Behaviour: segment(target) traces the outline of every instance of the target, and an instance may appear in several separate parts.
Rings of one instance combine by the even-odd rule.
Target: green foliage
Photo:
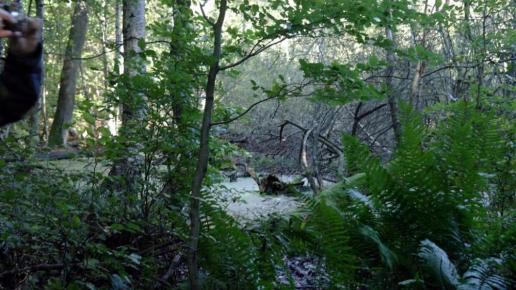
[[[429,270],[431,275],[437,278],[440,288],[444,288],[455,287],[459,284],[457,271],[453,263],[449,260],[448,256],[445,251],[444,251],[431,241],[427,240],[423,240],[420,245],[420,249],[418,255],[418,257],[422,259],[424,264]]]
[[[201,266],[207,270],[203,283],[205,289],[276,289],[278,285],[275,281],[276,265],[281,263],[282,256],[279,250],[270,246],[270,234],[265,232],[257,233],[241,229],[243,225],[239,224],[213,201],[208,197],[203,202],[203,216],[202,220],[203,234],[200,247]]]
[[[175,234],[164,229],[179,220],[169,214],[168,226],[156,220],[147,220],[134,217],[123,202],[117,197],[112,195],[102,195],[88,187],[79,189],[78,185],[91,182],[88,177],[66,174],[58,170],[31,163],[23,165],[15,164],[8,164],[2,167],[3,172],[10,171],[12,175],[2,175],[0,186],[3,190],[0,205],[0,245],[2,249],[0,269],[1,286],[11,290],[19,286],[29,289],[109,289],[148,288],[155,282],[149,278],[156,273],[161,259],[167,259],[167,254],[162,255],[149,250],[164,242],[173,244],[180,241]],[[159,233],[160,239],[150,237]]]
[[[484,289],[488,290],[501,289],[508,289],[507,280],[502,276],[500,276],[498,268],[502,261],[499,259],[490,258],[482,260],[480,259],[475,260],[469,269],[464,273],[464,277],[460,279],[455,266],[449,259],[445,251],[429,240],[423,240],[418,255],[422,260],[423,264],[429,272],[438,282],[439,287],[445,289],[452,288],[462,290]]]
[[[314,235],[316,238],[316,244],[320,249],[318,253],[326,258],[326,266],[333,278],[332,282],[337,286],[350,277],[350,268],[354,265],[355,259],[350,249],[348,241],[347,224],[338,210],[332,208],[322,201],[313,209],[313,217],[308,225],[314,227]]]
[[[418,13],[418,1],[343,0],[229,1],[233,22],[224,27],[221,73],[237,82],[242,79],[238,65],[286,39],[309,40],[356,41],[345,50],[361,48],[352,61],[314,60],[311,50],[304,55],[299,68],[286,64],[278,77],[270,69],[270,62],[284,62],[300,52],[292,43],[288,52],[266,55],[248,69],[250,77],[236,94],[251,94],[282,100],[310,92],[312,100],[341,106],[357,100],[378,100],[388,93],[376,75],[390,65],[399,70],[401,65],[384,62],[380,53],[393,50],[407,65],[407,74],[394,72],[399,88],[406,87],[415,61],[431,66],[422,72],[425,86],[464,87],[464,100],[430,108],[424,116],[403,107],[401,111],[402,137],[389,161],[374,155],[371,149],[356,138],[345,134],[342,139],[348,177],[313,199],[305,197],[305,207],[289,219],[275,217],[257,225],[242,225],[226,213],[208,192],[202,200],[202,232],[199,255],[204,289],[289,289],[295,286],[277,283],[278,271],[288,272],[284,260],[294,256],[314,257],[314,270],[330,280],[321,279],[318,289],[423,289],[446,288],[471,289],[508,289],[513,281],[506,278],[516,276],[515,176],[513,103],[513,55],[515,34],[509,19],[514,13],[513,1],[501,0],[452,2],[436,1],[430,13]],[[84,151],[92,155],[95,170],[72,174],[30,158],[33,151],[25,137],[11,135],[0,147],[0,289],[174,289],[185,285],[186,243],[189,233],[187,212],[199,143],[199,128],[207,67],[214,61],[210,54],[213,14],[202,15],[183,1],[148,1],[149,41],[139,40],[140,56],[149,70],[135,76],[119,75],[118,44],[111,40],[114,23],[114,1],[90,1],[93,16],[87,48],[94,50],[83,57],[75,127],[87,133]],[[67,1],[50,1],[46,6],[49,15],[45,25],[46,93],[49,112],[54,109],[63,44],[70,24],[63,15],[72,13]],[[212,136],[206,189],[220,177],[218,170],[226,166],[237,148]],[[98,173],[97,162],[114,163],[131,158],[139,160],[134,180],[122,180],[118,189],[107,186],[121,178]],[[105,124],[117,115],[120,102],[134,108],[145,107],[144,118],[124,124],[121,134],[112,134]],[[244,110],[229,108],[228,99],[218,89],[214,121],[228,121]],[[293,161],[283,156],[273,161],[265,158],[255,160],[256,167],[269,170]],[[399,33],[399,43],[382,36],[386,27],[396,33],[414,30],[413,40]],[[436,51],[434,35],[443,35],[446,60]],[[469,4],[474,17],[465,21],[464,3]],[[477,94],[477,106],[471,106],[471,97]],[[406,91],[401,88],[397,97],[404,98]],[[418,34],[419,27],[424,31],[421,43]]]
[[[445,111],[445,117],[433,128],[424,126],[420,115],[407,108],[403,111],[401,140],[392,159],[384,165],[370,151],[355,138],[348,135],[343,136],[348,174],[355,174],[332,189],[321,194],[320,200],[311,210],[306,223],[306,229],[330,243],[322,243],[318,252],[324,256],[329,266],[333,258],[346,257],[341,263],[350,266],[360,264],[361,270],[349,271],[331,264],[331,268],[351,276],[356,275],[354,279],[333,276],[333,282],[351,284],[366,272],[370,277],[361,281],[369,285],[376,285],[380,288],[401,286],[412,287],[418,286],[469,289],[507,289],[506,278],[512,274],[509,268],[514,257],[511,245],[505,243],[499,248],[473,250],[479,246],[493,245],[493,241],[480,240],[486,231],[496,233],[499,229],[494,223],[501,218],[488,217],[485,204],[492,204],[492,197],[505,194],[505,186],[498,186],[493,177],[513,169],[493,164],[505,164],[507,154],[512,154],[512,147],[504,142],[507,131],[503,126],[503,118],[497,118],[488,111],[480,112],[464,103],[458,103]],[[506,224],[503,231],[510,231],[513,226]],[[498,261],[489,264],[481,261]],[[462,279],[457,272],[465,273]],[[483,259],[473,261],[475,257]]]
[[[310,79],[313,83],[318,85],[314,93],[314,99],[321,100],[336,105],[342,105],[355,100],[364,100],[377,99],[382,97],[382,93],[374,86],[362,80],[362,75],[364,71],[368,70],[372,67],[377,67],[378,64],[363,65],[352,68],[348,65],[339,64],[335,63],[329,66],[318,63],[311,63],[301,60],[300,67],[306,78]]]

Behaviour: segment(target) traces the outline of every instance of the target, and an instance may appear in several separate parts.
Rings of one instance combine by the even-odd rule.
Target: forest
[[[0,153],[0,290],[157,289],[279,289],[415,289],[510,290],[516,287],[516,1],[510,0],[4,0],[0,0],[0,68]]]

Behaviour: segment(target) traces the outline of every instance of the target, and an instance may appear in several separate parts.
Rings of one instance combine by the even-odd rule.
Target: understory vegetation
[[[516,77],[514,1],[494,0],[470,1],[310,0],[124,1],[45,1],[45,47],[44,101],[28,119],[10,127],[0,139],[0,289],[91,289],[432,289],[495,290],[514,289],[516,273],[515,81]],[[255,180],[263,198],[290,197],[300,205],[288,214],[272,214],[259,219],[242,219],[229,213],[228,204],[243,203],[237,199],[227,201],[220,193],[223,180],[245,177]],[[86,9],[90,19],[85,51],[69,57],[60,37],[72,27],[77,10]],[[79,61],[80,75],[70,97],[58,93],[62,80],[57,72],[64,61]],[[61,98],[73,98],[72,119],[47,132]],[[33,1],[22,1],[29,16]],[[293,181],[284,182],[282,174],[294,175]],[[78,163],[76,171],[70,163],[59,163],[63,159]],[[63,22],[61,13],[72,18]]]

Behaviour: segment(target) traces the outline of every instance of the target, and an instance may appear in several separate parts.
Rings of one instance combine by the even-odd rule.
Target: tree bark
[[[49,145],[54,146],[65,146],[67,141],[68,133],[68,128],[72,122],[75,103],[75,99],[77,78],[81,62],[80,59],[85,41],[87,31],[88,19],[87,3],[83,0],[76,0],[74,11],[72,18],[72,25],[71,27],[61,75],[57,110],[56,110],[49,136]]]
[[[418,59],[415,70],[413,78],[412,78],[410,94],[410,102],[412,106],[416,109],[422,109],[424,105],[422,100],[420,100],[420,86],[422,75],[424,74],[426,67],[426,61]],[[411,25],[411,30],[414,46],[416,48],[418,43],[417,38],[416,24]],[[421,42],[422,47],[426,47],[427,28],[423,28],[423,32]],[[428,6],[428,0],[426,0],[424,6],[424,14],[427,14]]]
[[[213,50],[212,55],[213,59],[209,69],[207,82],[205,90],[206,97],[200,137],[200,145],[197,165],[193,181],[190,210],[190,237],[188,259],[188,264],[190,285],[190,289],[195,290],[200,289],[200,283],[198,273],[198,248],[200,233],[200,208],[201,190],[204,178],[207,170],[209,158],[209,141],[215,92],[216,80],[220,67],[220,62],[222,46],[222,31],[227,8],[227,0],[221,0],[220,5],[218,18],[216,22],[213,26],[214,38]]]
[[[41,114],[42,112],[46,124],[46,109],[42,106],[46,104],[44,89],[40,89],[40,96],[31,113],[29,119],[29,127],[31,138],[32,144],[37,144],[40,140],[40,132]],[[36,17],[40,19],[44,20],[44,0],[36,0]],[[43,52],[42,57],[42,75],[41,86],[44,86],[45,81],[44,54]]]
[[[113,70],[115,75],[118,76],[123,73],[122,57],[123,51],[123,35],[121,26],[122,20],[122,5],[121,0],[116,0],[115,5],[115,45],[114,66]],[[115,126],[117,132],[120,127],[123,109],[121,103],[116,103],[114,112]]]
[[[145,0],[123,0],[123,36],[124,58],[124,75],[130,79],[144,73],[146,68],[145,67],[144,60],[139,54],[142,50],[139,42],[145,40],[145,28],[146,23],[145,18]],[[127,91],[133,95],[125,96],[122,100],[122,124],[119,134],[127,140],[134,140],[135,132],[140,129],[144,129],[145,125],[146,103],[146,98],[144,94],[138,91],[137,86],[132,89]],[[119,190],[123,189],[129,192],[135,192],[141,172],[143,160],[139,155],[140,149],[139,143],[134,141],[135,145],[128,145],[124,146],[124,155],[114,162],[110,175],[122,177],[123,184],[116,184],[115,189]],[[126,83],[125,86],[130,86],[130,83]]]
[[[121,0],[116,0],[115,5],[115,49],[114,68],[114,72],[118,75],[122,73],[123,69],[122,67],[121,69],[121,60],[123,41],[122,39],[123,37],[121,25],[122,20],[122,9]]]
[[[300,155],[300,163],[303,169],[304,175],[307,179],[312,190],[315,195],[319,194],[322,190],[322,180],[319,176],[317,167],[315,163],[315,159],[318,156],[309,156],[309,147],[308,143],[311,136],[315,128],[314,127],[304,132],[301,146]],[[317,142],[315,142],[314,147],[317,147]],[[316,133],[317,135],[320,133]]]
[[[392,47],[387,50],[387,56],[386,56],[388,64],[386,74],[386,86],[388,90],[388,104],[389,104],[391,120],[393,128],[395,140],[395,143],[398,144],[400,140],[401,136],[401,127],[399,119],[399,114],[398,101],[397,99],[393,81],[395,61],[396,61],[394,51],[395,43],[394,34],[392,30],[387,26],[385,30],[386,38],[392,42]]]
[[[142,50],[139,44],[140,40],[145,40],[145,27],[146,23],[145,16],[145,0],[123,0],[123,14],[124,70],[124,74],[130,77],[134,77],[145,72],[145,66],[142,58],[139,54]],[[122,115],[122,126],[125,127],[129,126],[133,123],[142,121],[145,116],[145,96],[140,93],[134,94],[134,101],[122,103],[123,110]]]

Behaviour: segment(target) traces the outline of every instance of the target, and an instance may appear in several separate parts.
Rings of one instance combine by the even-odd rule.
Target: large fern
[[[420,244],[420,248],[418,256],[423,262],[426,267],[430,272],[431,276],[433,276],[438,282],[441,288],[456,288],[459,284],[459,276],[456,269],[454,264],[449,260],[447,253],[430,240],[423,240]]]
[[[500,160],[504,160],[507,150],[499,124],[492,114],[478,111],[463,103],[452,107],[438,125],[425,126],[420,115],[406,107],[402,110],[402,132],[401,139],[391,160],[387,163],[383,164],[370,153],[369,149],[350,136],[344,136],[343,141],[345,149],[348,172],[357,175],[365,174],[359,181],[351,184],[367,195],[371,201],[375,219],[365,223],[365,229],[372,229],[367,236],[380,248],[378,252],[383,259],[381,248],[385,244],[397,256],[404,272],[401,276],[415,274],[413,254],[418,252],[420,240],[430,239],[443,246],[453,259],[458,259],[460,266],[464,267],[466,260],[464,244],[476,242],[473,235],[485,211],[483,192],[491,190],[489,177],[500,172]],[[340,208],[346,212],[354,208]]]
[[[204,200],[202,209],[203,213],[202,220],[203,234],[200,244],[201,253],[200,254],[202,267],[206,270],[205,283],[205,289],[278,289],[278,284],[275,280],[276,265],[280,263],[283,256],[273,248],[263,248],[262,239],[240,225],[229,215],[207,194]]]
[[[310,202],[302,216],[299,229],[296,233],[316,249],[314,253],[322,256],[333,279],[333,288],[344,285],[354,287],[365,283],[372,288],[384,289],[425,283],[429,287],[452,288],[484,285],[478,289],[496,289],[505,283],[501,274],[489,275],[479,262],[471,266],[470,261],[474,255],[473,247],[464,247],[478,242],[478,232],[485,221],[485,192],[496,191],[501,187],[494,187],[490,178],[500,172],[500,159],[503,163],[507,172],[507,146],[496,120],[489,113],[479,112],[465,104],[458,104],[449,110],[438,124],[425,125],[421,115],[405,107],[402,111],[403,130],[400,141],[390,161],[385,163],[371,153],[368,147],[352,136],[343,136],[348,177]],[[466,273],[462,278],[457,272]],[[421,268],[421,260],[426,267]]]
[[[504,262],[500,259],[488,258],[486,259],[477,259],[473,264],[466,272],[463,276],[463,283],[459,287],[460,290],[500,290],[509,289],[508,280],[498,273],[498,267]]]
[[[492,258],[475,260],[468,270],[464,274],[461,279],[455,266],[450,260],[446,252],[430,240],[425,240],[420,242],[420,247],[418,255],[426,269],[429,271],[431,277],[438,282],[440,288],[466,290],[505,290],[509,287],[506,279],[498,273],[497,265],[501,264],[501,260]]]

